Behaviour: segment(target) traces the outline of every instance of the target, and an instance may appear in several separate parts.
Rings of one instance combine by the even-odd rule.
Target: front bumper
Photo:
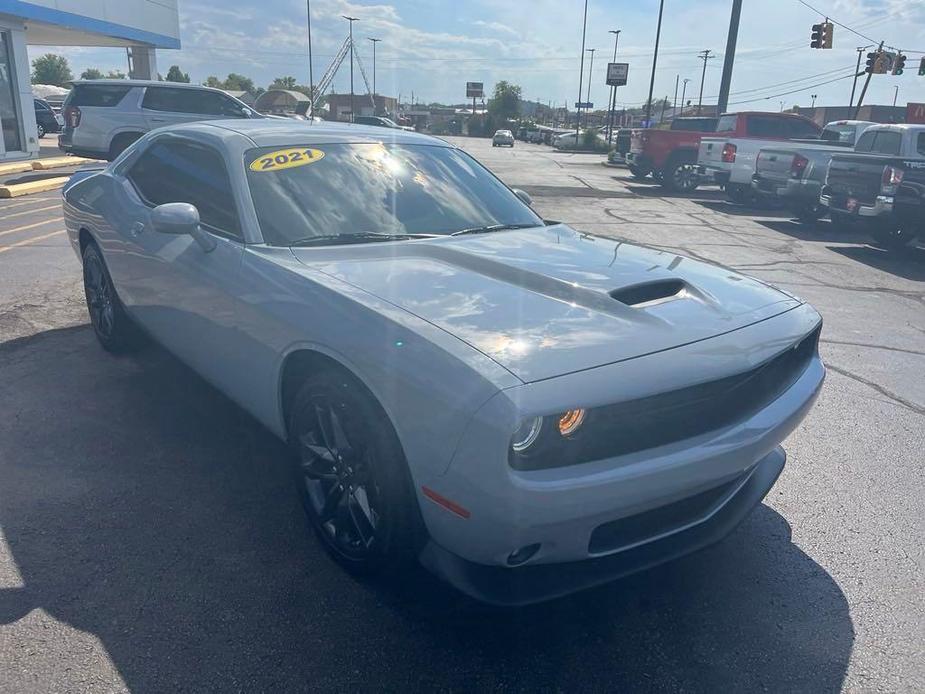
[[[487,603],[508,606],[521,606],[554,598],[609,582],[621,577],[650,568],[704,548],[720,540],[730,533],[767,494],[783,469],[786,458],[784,450],[779,446],[763,458],[747,472],[742,482],[700,521],[649,542],[636,545],[615,554],[567,563],[531,565],[513,568],[480,564],[467,561],[430,540],[419,558],[425,567],[471,597]]]

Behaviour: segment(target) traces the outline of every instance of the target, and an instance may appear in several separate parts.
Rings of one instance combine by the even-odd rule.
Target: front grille
[[[623,455],[683,440],[724,428],[746,419],[770,404],[794,383],[805,370],[816,353],[820,327],[791,348],[747,371],[720,379],[647,397],[589,410],[584,426],[573,436],[565,440],[557,433],[555,417],[544,423],[542,439],[524,453],[511,452],[509,460],[512,467],[523,471],[566,466]]]
[[[603,524],[594,529],[590,537],[588,551],[592,554],[599,554],[630,546],[674,531],[701,520],[732,493],[744,478],[740,475],[728,482],[691,496],[647,511]]]

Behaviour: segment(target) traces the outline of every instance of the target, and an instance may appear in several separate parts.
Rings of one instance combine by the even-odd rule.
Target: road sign
[[[625,86],[627,83],[629,63],[608,63],[606,79],[606,84],[610,86]]]
[[[906,117],[906,123],[919,124],[925,124],[925,103],[907,102]]]
[[[592,109],[594,106],[593,102],[575,102],[575,109]]]
[[[466,82],[466,94],[467,98],[482,98],[484,95],[483,86],[483,82]]]

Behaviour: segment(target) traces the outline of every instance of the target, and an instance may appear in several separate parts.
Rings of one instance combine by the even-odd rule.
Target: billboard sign
[[[466,94],[467,98],[484,98],[483,82],[466,82]]]
[[[588,110],[593,109],[594,105],[593,102],[575,102],[575,109],[584,109]]]
[[[607,69],[606,84],[610,86],[624,86],[627,84],[629,63],[608,63]]]
[[[925,124],[925,103],[909,102],[906,108],[906,123],[913,124]]]

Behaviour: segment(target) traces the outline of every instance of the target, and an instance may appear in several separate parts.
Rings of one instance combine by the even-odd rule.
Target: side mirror
[[[151,214],[151,223],[154,230],[160,233],[176,235],[190,235],[205,252],[211,252],[216,246],[216,241],[207,233],[201,230],[199,212],[193,204],[177,202],[163,204],[155,207]]]
[[[522,202],[528,206],[532,207],[532,199],[530,195],[524,191],[520,189],[511,189],[514,193]]]

